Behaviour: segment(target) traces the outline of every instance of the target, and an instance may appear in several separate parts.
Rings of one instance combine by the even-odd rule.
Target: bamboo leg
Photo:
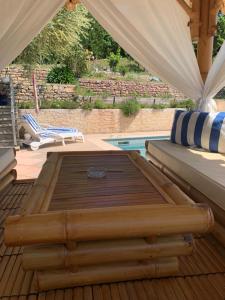
[[[80,209],[75,210],[23,216],[11,216],[7,218],[5,229],[5,243],[9,246],[17,246],[41,243],[65,243],[72,240],[76,241],[105,240],[125,238],[129,238],[146,237],[158,235],[183,234],[188,232],[197,233],[207,232],[213,227],[214,221],[212,213],[208,207],[199,205],[179,205],[177,206],[166,204],[160,205],[145,205],[87,209]]]
[[[36,272],[36,278],[37,286],[38,290],[45,290],[59,288],[63,288],[77,286],[114,282],[131,280],[149,278],[153,278],[164,277],[177,274],[179,267],[177,258],[165,258],[167,259],[162,259],[146,264],[134,263],[136,262],[123,264],[107,265],[88,267],[81,268],[78,272],[74,273],[66,270],[50,272]]]
[[[78,270],[78,264],[76,261],[74,265],[71,265],[69,259],[68,260],[68,255],[65,255],[64,264],[64,266],[70,270],[72,272],[77,272]],[[68,254],[69,253],[73,251],[77,248],[77,243],[73,241],[70,241],[66,243],[65,246],[66,249],[63,250],[63,252]]]
[[[98,241],[78,243],[76,249],[69,250],[63,245],[51,245],[29,246],[25,247],[22,258],[23,266],[24,270],[42,270],[59,269],[72,267],[76,267],[100,264],[142,260],[149,260],[161,257],[169,257],[185,255],[189,255],[193,252],[194,246],[194,241],[191,235],[183,237],[179,235],[178,236],[160,237],[153,243],[146,243],[144,239],[117,240],[107,241]]]

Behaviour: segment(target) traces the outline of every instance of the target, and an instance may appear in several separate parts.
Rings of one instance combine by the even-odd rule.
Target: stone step
[[[1,142],[0,140],[0,148],[10,147],[14,148],[15,146],[13,142],[14,141],[8,142]]]
[[[13,134],[12,133],[10,134],[1,134],[0,132],[0,142],[5,141],[13,141]]]
[[[12,133],[12,124],[0,124],[0,132],[2,132],[6,130],[8,131],[9,129]],[[17,127],[16,128],[17,130]]]
[[[0,137],[3,135],[13,134],[12,127],[0,127]]]
[[[8,107],[0,106],[0,114],[4,112],[11,112],[11,107]]]
[[[5,118],[11,118],[11,112],[1,112],[0,110],[0,119]]]
[[[0,119],[0,126],[11,126],[12,124],[12,120],[10,119],[4,118],[6,119]]]

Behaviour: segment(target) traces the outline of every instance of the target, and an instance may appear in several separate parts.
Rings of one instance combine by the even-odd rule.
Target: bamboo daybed
[[[225,159],[224,155],[219,153],[212,153],[199,149],[190,148],[180,145],[174,144],[169,141],[146,141],[146,148],[148,155],[148,157],[152,164],[156,167],[178,186],[197,203],[207,203],[212,208],[215,218],[215,225],[213,231],[214,236],[225,246],[225,208],[224,201],[225,189],[224,172]]]
[[[23,246],[22,264],[25,270],[35,271],[36,290],[46,290],[54,288],[59,288],[147,278],[155,278],[178,274],[179,270],[178,256],[189,255],[193,252],[194,247],[192,234],[200,234],[208,232],[213,226],[213,217],[210,209],[206,206],[196,205],[176,186],[136,152],[132,151],[103,151],[99,152],[73,152],[51,153],[23,206],[20,214],[7,218],[5,228],[5,242],[7,246]],[[99,179],[88,178],[87,170],[94,166],[100,168],[104,167],[106,171],[106,177]]]

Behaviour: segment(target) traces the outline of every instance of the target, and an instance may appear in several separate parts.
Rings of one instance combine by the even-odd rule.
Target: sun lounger
[[[31,149],[33,150],[37,150],[41,145],[46,144],[57,142],[62,142],[63,145],[65,145],[65,140],[68,139],[75,141],[80,138],[84,143],[84,137],[82,133],[77,130],[79,129],[72,128],[54,127],[50,125],[46,125],[46,127],[40,125],[31,114],[26,114],[22,116],[23,122],[24,128],[25,126],[25,131],[31,135],[32,139],[33,140],[25,140],[24,143],[30,145]]]

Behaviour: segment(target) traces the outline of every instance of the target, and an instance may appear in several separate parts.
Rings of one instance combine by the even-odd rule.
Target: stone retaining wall
[[[159,83],[151,82],[147,83],[132,81],[105,80],[79,79],[80,86],[91,90],[96,93],[108,93],[112,95],[119,96],[126,96],[131,95],[142,96],[163,97],[163,98],[167,97],[170,98],[183,99],[186,97],[182,93],[167,84],[163,83]]]
[[[172,87],[164,83],[139,82],[131,81],[105,80],[83,79],[79,79],[80,87],[91,90],[97,94],[103,93],[118,96],[126,96],[130,95],[135,96],[144,96],[168,98],[185,99],[184,95]],[[42,67],[37,69],[36,70],[36,76],[39,99],[42,100],[50,100],[59,99],[63,100],[72,99],[77,96],[76,88],[74,85],[54,84],[46,84],[46,77],[50,67]],[[9,65],[11,66],[7,69],[0,71],[0,77],[3,77],[7,74],[11,76],[13,80],[15,88],[16,98],[17,102],[28,101],[33,101],[33,88],[31,79],[21,66],[17,65]]]
[[[101,109],[103,110],[94,109],[90,111],[86,111],[81,109],[44,109],[37,115],[34,110],[28,109],[24,110],[20,110],[20,114],[31,113],[41,123],[47,123],[56,126],[73,127],[77,128],[85,134],[110,133],[152,131],[165,131],[170,130],[175,109],[165,109],[161,110],[145,109],[140,110],[136,116],[129,117],[125,117],[120,109]]]

